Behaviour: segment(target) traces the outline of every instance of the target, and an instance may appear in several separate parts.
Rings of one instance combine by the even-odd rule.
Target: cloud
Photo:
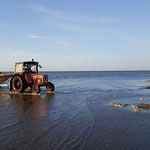
[[[46,37],[39,36],[30,34],[24,36],[28,37],[26,38],[35,39],[46,40],[50,40],[48,41],[52,40]]]
[[[43,18],[39,18],[41,23],[48,25],[50,25],[57,28],[61,30],[72,32],[87,34],[93,34],[93,31],[97,31],[105,26],[107,29],[109,25],[109,27],[112,28],[112,25],[115,24],[121,23],[123,22],[121,18],[116,17],[112,16],[103,16],[100,14],[96,14],[94,15],[90,14],[90,12],[87,14],[76,12],[71,12],[59,10],[48,8],[43,6],[35,5],[29,5],[30,9],[35,12],[43,16],[41,17]]]
[[[32,59],[33,56],[38,57],[38,56],[42,56],[47,55],[42,53],[37,53],[36,51],[36,53],[24,50],[19,50],[13,49],[8,51],[8,55],[15,57],[20,56],[18,57],[22,56],[27,57],[31,57]]]
[[[65,31],[69,31],[73,32],[84,33],[89,34],[89,30],[88,30],[87,26],[81,25],[83,26],[79,25],[66,23],[60,23],[62,24],[58,23],[57,23],[46,21],[45,24],[50,25],[50,26],[58,28]]]
[[[62,40],[56,40],[46,37],[35,35],[31,34],[28,34],[24,36],[30,39],[35,39],[44,40],[55,43],[63,45],[68,45],[70,44],[66,41]]]
[[[67,13],[59,10],[54,10],[39,6],[34,5],[30,5],[30,6],[33,10],[44,14],[49,16],[54,17],[65,20],[75,21],[79,21],[79,19],[77,15],[71,13]]]
[[[60,10],[55,10],[48,8],[40,6],[34,5],[30,5],[31,9],[40,13],[44,14],[48,16],[57,18],[63,20],[71,21],[76,22],[93,23],[104,24],[113,23],[120,22],[121,20],[121,19],[117,17],[113,17],[99,16],[88,15],[76,13],[62,11]]]

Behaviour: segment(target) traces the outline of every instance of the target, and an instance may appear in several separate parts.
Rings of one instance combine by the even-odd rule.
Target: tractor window
[[[32,65],[34,66],[31,66],[31,71],[33,72],[37,72],[37,68],[36,65]]]
[[[31,64],[28,63],[24,65],[24,69],[25,73],[37,73],[37,65],[35,64],[29,63]]]

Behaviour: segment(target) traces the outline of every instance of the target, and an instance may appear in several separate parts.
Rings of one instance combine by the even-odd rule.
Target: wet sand
[[[149,129],[150,125],[150,120],[149,122],[150,114],[148,113],[136,113],[129,110],[119,109],[111,109],[111,106],[106,105],[104,100],[96,97],[92,99],[89,95],[77,95],[56,93],[54,94],[43,94],[35,96],[36,95],[10,95],[5,92],[1,91],[0,94],[0,147],[1,150],[11,150],[44,149],[42,150],[51,149],[86,149],[93,150],[97,149],[118,150],[140,149],[148,150],[150,145],[149,141],[150,131]]]

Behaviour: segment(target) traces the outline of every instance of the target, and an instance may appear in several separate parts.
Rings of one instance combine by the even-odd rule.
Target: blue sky
[[[43,70],[55,71],[58,70],[66,70],[70,71],[75,70],[132,70],[146,70],[150,69],[150,0],[69,0],[0,0],[0,70],[6,71],[7,70],[14,69],[14,63],[17,61],[31,60],[33,58],[41,63]]]

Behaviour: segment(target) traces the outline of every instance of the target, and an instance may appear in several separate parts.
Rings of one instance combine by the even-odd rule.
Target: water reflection
[[[54,95],[45,94],[44,96],[42,95],[19,95],[13,94],[15,95],[11,95],[10,98],[11,98],[15,108],[18,113],[26,114],[29,115],[33,116],[37,118],[39,118],[46,115],[46,114],[45,110],[46,112],[47,103],[51,103],[52,99],[53,99]]]
[[[0,118],[0,144],[0,149],[9,149],[7,150],[18,149],[19,146],[21,150],[23,145],[30,145],[31,141],[39,137],[43,134],[46,129],[45,128],[46,125],[51,126],[51,124],[47,121],[46,120],[46,116],[48,115],[48,111],[51,111],[51,106],[53,106],[53,99],[54,95],[45,94],[37,95],[23,95],[13,94],[11,95],[5,92],[0,92],[0,111],[1,109]]]

